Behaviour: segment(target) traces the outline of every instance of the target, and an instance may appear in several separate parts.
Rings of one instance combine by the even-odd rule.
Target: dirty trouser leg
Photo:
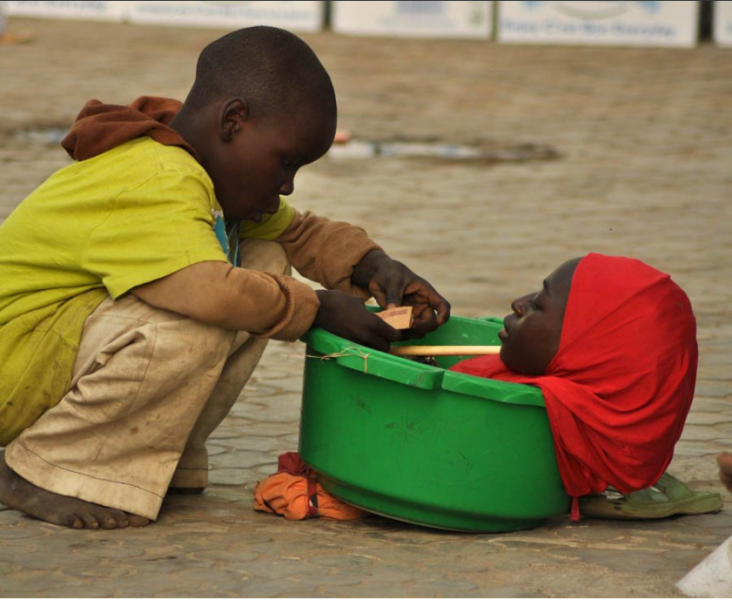
[[[8,465],[19,475],[42,489],[155,519],[188,436],[219,379],[236,333],[203,324],[174,313],[153,308],[131,295],[115,301],[106,299],[86,321],[71,388],[64,398],[7,446],[5,455]]]
[[[131,295],[117,301],[106,300],[86,322],[70,392],[6,448],[5,460],[16,473],[42,489],[155,519],[185,446],[185,463],[181,464],[180,487],[201,487],[202,468],[194,468],[207,462],[205,440],[229,411],[262,355],[266,341],[210,326],[150,306]],[[290,272],[282,247],[272,242],[246,242],[242,265],[274,273]]]
[[[228,358],[221,376],[212,393],[189,438],[169,486],[181,490],[199,491],[208,486],[208,453],[205,445],[208,438],[230,411],[259,362],[267,344],[267,340],[255,338],[244,332],[239,332],[232,348],[233,352]]]
[[[254,337],[245,332],[238,332],[220,378],[192,432],[171,482],[171,488],[199,490],[208,486],[208,455],[205,444],[207,439],[230,411],[259,362],[269,340]],[[241,246],[241,263],[243,267],[280,275],[291,273],[282,245],[272,242],[257,240],[247,240]]]

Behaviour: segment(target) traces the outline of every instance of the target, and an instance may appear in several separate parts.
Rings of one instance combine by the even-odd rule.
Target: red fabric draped
[[[600,492],[610,485],[625,493],[652,486],[663,473],[672,458],[674,446],[681,434],[694,394],[697,364],[696,323],[688,297],[668,276],[635,259],[590,254],[581,260],[574,274],[564,320],[560,346],[545,375],[536,377],[523,376],[506,368],[498,356],[479,357],[456,364],[452,370],[473,375],[538,386],[542,390],[553,435],[559,469],[566,491],[574,497]]]

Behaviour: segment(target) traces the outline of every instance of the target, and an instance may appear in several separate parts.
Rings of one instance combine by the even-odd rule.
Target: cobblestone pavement
[[[339,37],[329,33],[306,36],[333,75],[340,101],[341,126],[362,140],[404,140],[484,145],[496,159],[459,162],[438,159],[328,157],[299,174],[295,205],[361,224],[394,255],[428,278],[449,297],[458,316],[506,315],[511,298],[530,290],[561,261],[591,251],[636,256],[672,274],[691,296],[698,317],[701,354],[697,395],[671,470],[698,488],[721,491],[713,455],[732,444],[732,172],[732,51],[705,46],[692,50],[513,47],[474,41],[401,41]],[[213,486],[201,497],[169,497],[158,523],[143,530],[76,532],[47,525],[0,507],[0,595],[11,596],[679,596],[674,583],[732,533],[731,496],[721,514],[642,523],[555,519],[532,531],[496,535],[437,532],[379,518],[356,523],[289,522],[251,510],[252,490],[257,479],[273,472],[278,454],[297,448],[303,345],[272,344],[248,389],[211,442]],[[38,130],[65,129],[87,98],[124,104],[145,93],[183,98],[191,83],[196,55],[219,31],[10,19],[10,32],[33,34],[32,42],[0,48],[0,217],[4,217],[33,188],[68,160],[57,144],[46,142]]]

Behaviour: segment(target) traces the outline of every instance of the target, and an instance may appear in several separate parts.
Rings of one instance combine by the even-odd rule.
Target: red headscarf
[[[696,323],[688,297],[668,276],[635,259],[590,254],[579,262],[574,274],[564,319],[560,345],[544,376],[533,377],[521,375],[506,368],[498,356],[479,357],[456,364],[452,370],[473,375],[538,386],[542,390],[553,435],[559,469],[566,491],[575,497],[604,491],[609,484],[625,494],[653,485],[663,473],[671,460],[674,446],[681,434],[694,394],[697,364]]]

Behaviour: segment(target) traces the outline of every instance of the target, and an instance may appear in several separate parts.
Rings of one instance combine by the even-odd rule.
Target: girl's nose
[[[522,297],[515,299],[511,304],[511,308],[519,317],[525,314],[526,307],[529,300],[533,295],[529,294]]]

